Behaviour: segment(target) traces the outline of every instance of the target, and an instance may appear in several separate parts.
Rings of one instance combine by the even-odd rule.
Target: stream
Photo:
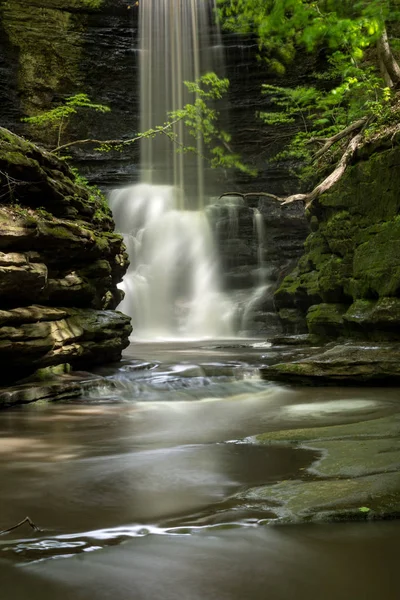
[[[130,345],[121,363],[97,370],[110,382],[78,399],[53,403],[35,403],[3,411],[0,423],[1,492],[0,529],[10,527],[28,515],[43,531],[33,532],[27,525],[0,537],[1,600],[50,599],[220,600],[309,598],[386,600],[397,598],[396,581],[400,522],[354,524],[275,526],[267,524],[272,512],[263,504],[239,502],[235,494],[257,485],[309,477],[306,470],[318,456],[314,451],[252,444],[251,436],[268,431],[358,422],[399,412],[397,388],[291,388],[265,382],[258,377],[258,366],[292,354],[301,355],[301,349],[279,350],[257,340],[226,341],[139,343]]]

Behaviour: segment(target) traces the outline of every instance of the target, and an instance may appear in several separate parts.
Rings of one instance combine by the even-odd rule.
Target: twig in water
[[[26,523],[28,523],[33,530],[38,532],[42,531],[40,528],[35,525],[28,515],[27,517],[14,526],[8,529],[0,531],[0,535],[2,535],[10,532],[18,528]]]

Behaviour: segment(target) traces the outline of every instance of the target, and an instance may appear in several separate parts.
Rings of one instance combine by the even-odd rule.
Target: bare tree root
[[[252,192],[244,193],[238,192],[234,191],[236,192],[226,192],[220,195],[219,198],[220,199],[224,197],[229,197],[233,196],[240,197],[244,199],[251,197],[259,196],[268,197],[278,201],[283,202],[284,198],[279,197],[273,194],[268,193],[264,192]]]
[[[288,204],[294,202],[300,201],[304,202],[306,210],[311,205],[314,200],[327,191],[336,183],[340,180],[357,149],[362,139],[362,133],[360,132],[350,140],[339,162],[333,172],[309,193],[301,194],[296,194],[286,197],[280,197],[273,194],[262,192],[241,193],[239,192],[228,192],[221,195],[220,198],[228,196],[238,196],[244,198],[255,196],[262,196],[274,199],[282,203],[282,205]]]
[[[31,519],[27,516],[27,517],[14,526],[8,529],[0,531],[0,535],[6,534],[20,527],[26,523],[28,523],[31,528],[35,531],[39,532],[43,530],[41,529],[35,525]]]

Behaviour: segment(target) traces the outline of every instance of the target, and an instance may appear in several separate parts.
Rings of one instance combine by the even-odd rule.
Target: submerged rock
[[[5,388],[0,388],[0,408],[7,408],[14,405],[40,401],[52,401],[67,398],[79,397],[84,393],[104,383],[104,379],[89,373],[79,372],[74,372],[73,374],[55,375],[47,374],[42,382],[37,378],[36,380],[14,386],[9,386]]]
[[[400,514],[400,415],[391,416],[364,422],[345,425],[272,432],[257,436],[254,441],[260,444],[279,445],[317,450],[321,457],[307,469],[303,480],[291,480],[254,488],[240,495],[242,501],[266,503],[276,515],[270,522],[310,522],[375,519],[380,518],[398,518]]]

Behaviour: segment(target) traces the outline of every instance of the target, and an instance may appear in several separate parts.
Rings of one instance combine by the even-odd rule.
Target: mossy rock
[[[347,312],[343,315],[343,319],[346,325],[347,331],[356,335],[359,334],[369,339],[375,339],[379,340],[383,339],[400,340],[400,298],[390,297],[386,297],[377,301],[357,300],[350,306]]]
[[[307,314],[307,324],[309,332],[322,338],[328,338],[332,339],[337,337],[344,332],[344,323],[343,316],[349,306],[341,304],[331,304],[323,303],[317,305],[311,306]]]
[[[313,271],[302,274],[300,274],[297,267],[293,272],[284,279],[274,296],[275,304],[278,309],[283,308],[298,308],[304,312],[312,305],[321,302],[322,298],[320,292],[318,280],[318,271]]]
[[[307,323],[305,317],[304,312],[298,309],[294,308],[287,308],[285,309],[281,309],[278,314],[283,326],[283,330],[285,334],[296,335],[307,333]]]
[[[387,385],[392,384],[397,385],[400,381],[400,344],[392,343],[381,344],[373,343],[368,346],[365,341],[361,346],[355,343],[339,344],[333,347],[329,347],[323,351],[294,362],[283,363],[261,368],[261,374],[263,379],[303,385]]]
[[[350,215],[349,211],[340,211],[332,216],[328,221],[322,222],[319,234],[325,241],[325,243],[328,247],[330,252],[343,258],[353,254],[356,244],[356,235],[359,228],[356,218]]]
[[[318,274],[318,285],[322,299],[326,302],[341,303],[346,302],[352,298],[346,292],[348,281],[352,273],[352,264],[335,255],[332,255],[321,264]]]
[[[398,216],[395,220],[382,224],[379,232],[371,236],[368,241],[358,246],[354,254],[353,265],[353,280],[351,284],[351,289],[354,299],[361,298],[376,298],[386,296],[396,296],[400,294],[400,219]]]
[[[333,208],[336,212],[342,209],[356,216],[367,215],[370,222],[377,221],[385,221],[395,217],[398,213],[400,201],[399,197],[400,181],[400,171],[398,167],[400,160],[400,147],[395,147],[384,151],[376,153],[348,168],[341,179],[331,190],[320,197],[319,204],[325,208]]]

